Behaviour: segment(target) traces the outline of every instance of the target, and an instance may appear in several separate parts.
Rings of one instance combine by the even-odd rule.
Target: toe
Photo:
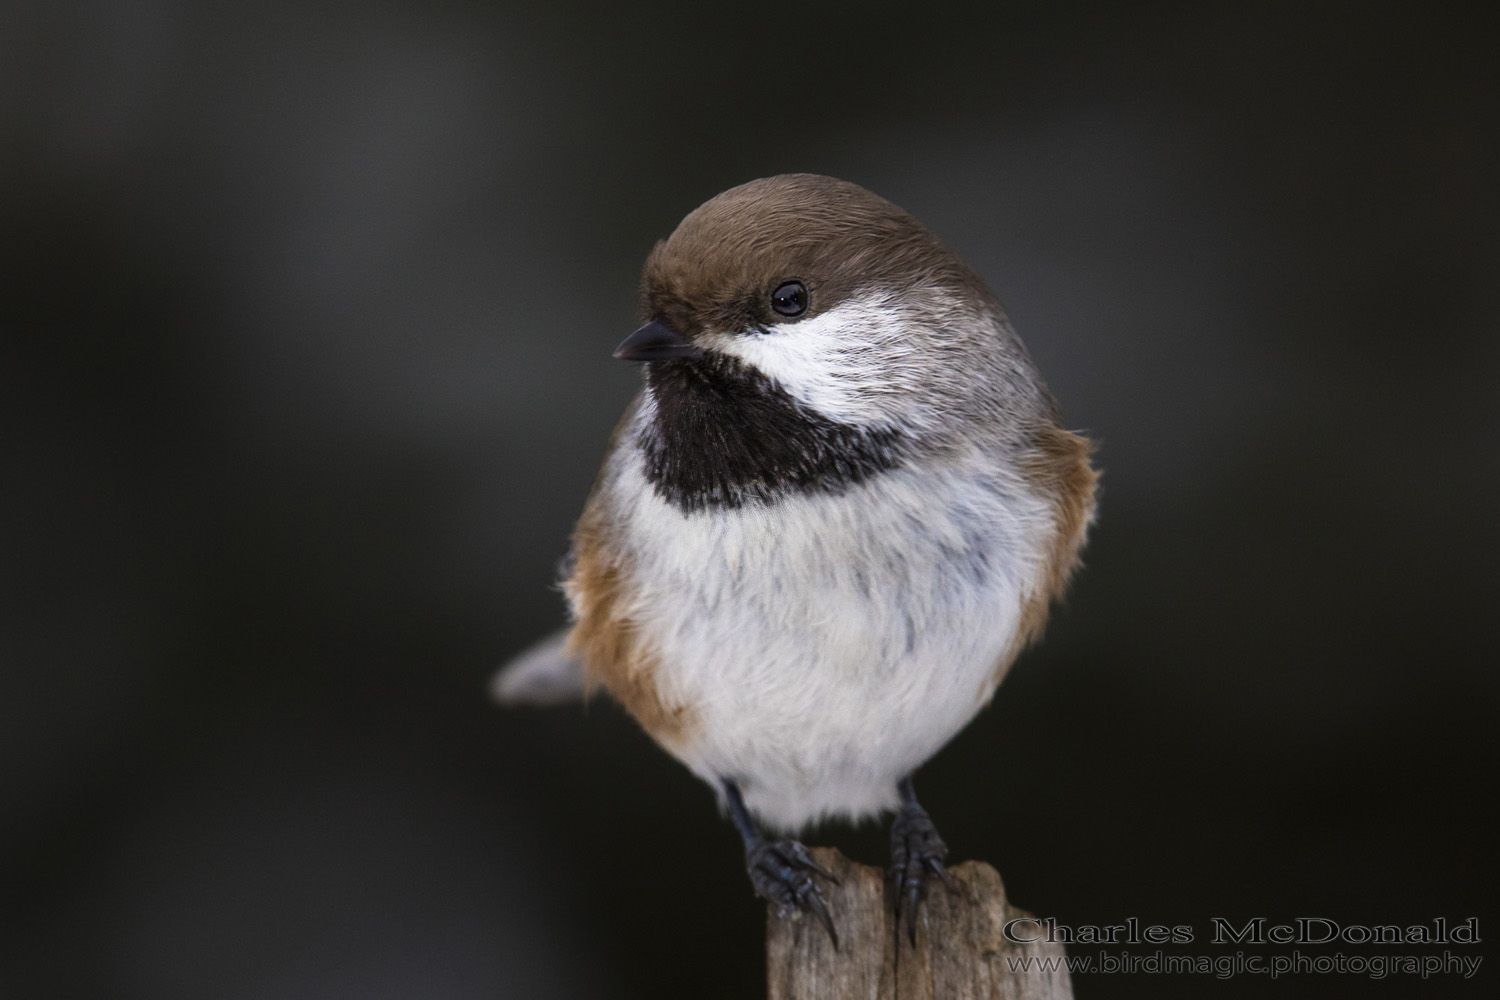
[[[752,884],[757,894],[777,907],[782,916],[789,916],[794,909],[811,913],[826,930],[837,949],[838,937],[825,902],[811,874],[816,874],[836,882],[836,878],[813,858],[801,843],[785,840],[767,844],[763,843],[747,854],[747,866]]]

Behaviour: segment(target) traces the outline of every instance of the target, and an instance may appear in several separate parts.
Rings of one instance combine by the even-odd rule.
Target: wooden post
[[[841,940],[837,952],[823,927],[809,915],[797,913],[785,918],[769,907],[767,957],[769,1000],[984,1000],[1071,1000],[1073,993],[1065,966],[1052,971],[1021,968],[1021,959],[1061,959],[1065,953],[1061,944],[1011,942],[1001,931],[1007,921],[1030,915],[1009,905],[998,873],[986,863],[969,861],[948,869],[959,887],[951,892],[939,881],[931,885],[919,919],[916,946],[912,947],[904,927],[899,948],[882,870],[852,862],[832,848],[810,848],[815,858],[838,877],[839,884],[819,883]],[[1035,925],[1022,925],[1030,937]]]

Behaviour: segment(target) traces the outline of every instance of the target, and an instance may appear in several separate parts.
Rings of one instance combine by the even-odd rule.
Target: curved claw
[[[908,937],[912,946],[916,947],[918,909],[925,884],[919,880],[913,880],[908,887],[906,892],[904,914],[907,919]],[[900,921],[901,914],[898,914],[898,928]]]
[[[954,892],[958,891],[958,884],[939,859],[932,858],[928,858],[927,863],[929,870],[938,875],[943,882],[945,886],[950,892]]]
[[[806,872],[812,872],[837,883],[837,878],[814,859],[800,842],[784,840],[771,843],[761,842],[746,853],[747,870],[756,894],[777,906],[782,915],[789,915],[794,909],[811,913],[828,933],[836,951],[839,947],[839,940],[830,914],[818,888]]]
[[[814,887],[802,904],[817,918],[828,934],[835,950],[840,950],[840,942],[832,920],[820,893]]]
[[[785,853],[790,855],[789,860],[793,862],[800,867],[813,872],[827,879],[836,885],[841,884],[837,876],[819,863],[808,851],[804,845],[797,841],[782,841],[779,845]]]

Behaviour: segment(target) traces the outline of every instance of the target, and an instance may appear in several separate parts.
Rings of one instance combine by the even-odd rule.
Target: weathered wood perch
[[[852,862],[832,848],[811,848],[812,855],[839,878],[839,885],[819,883],[841,939],[837,952],[820,923],[800,912],[785,918],[769,907],[767,950],[769,1000],[983,1000],[1072,1000],[1072,990],[1065,967],[1050,971],[1017,968],[1019,959],[1061,959],[1065,951],[1060,943],[1012,943],[1001,931],[1007,921],[1030,915],[1008,904],[998,872],[986,863],[969,861],[949,869],[959,889],[951,893],[941,882],[931,885],[919,917],[916,947],[911,946],[904,927],[898,950],[892,907],[886,897],[883,870]]]

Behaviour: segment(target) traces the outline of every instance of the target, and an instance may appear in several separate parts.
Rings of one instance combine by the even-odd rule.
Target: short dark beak
[[[639,328],[617,347],[613,355],[617,359],[631,361],[655,361],[699,356],[701,351],[660,319],[656,319]]]

